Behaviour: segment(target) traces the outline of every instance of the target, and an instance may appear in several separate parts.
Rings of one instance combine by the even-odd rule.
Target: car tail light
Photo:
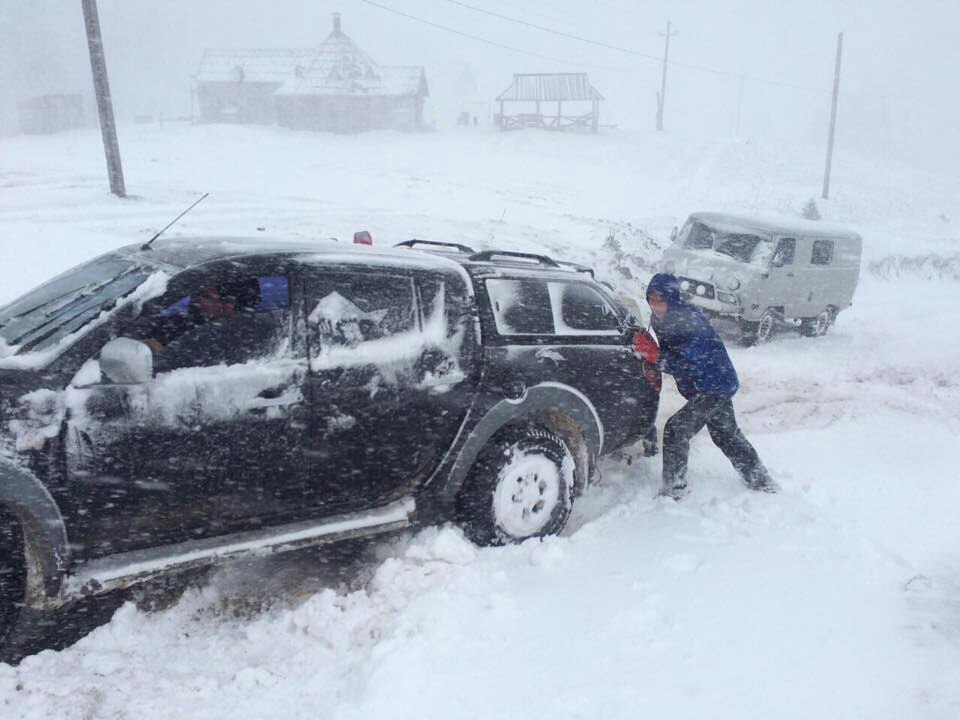
[[[373,240],[372,236],[369,231],[364,230],[362,231],[358,231],[354,233],[353,240],[353,244],[369,245],[373,245]]]

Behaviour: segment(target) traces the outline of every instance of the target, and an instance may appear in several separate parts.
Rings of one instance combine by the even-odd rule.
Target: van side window
[[[834,241],[830,240],[814,240],[813,245],[811,259],[811,264],[816,265],[828,265],[832,263],[834,251]]]
[[[772,267],[780,267],[794,264],[796,245],[796,239],[792,238],[782,238],[779,241],[771,263]]]

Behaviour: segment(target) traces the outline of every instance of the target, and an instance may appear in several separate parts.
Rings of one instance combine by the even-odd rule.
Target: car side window
[[[550,282],[549,289],[554,311],[554,320],[557,334],[562,335],[591,334],[619,334],[619,320],[614,310],[600,293],[585,283],[571,282]]]
[[[832,263],[834,252],[834,240],[815,240],[813,243],[811,258],[811,264],[816,265],[828,265]]]
[[[219,283],[217,278],[187,294],[164,301],[144,332],[144,340],[155,352],[155,370],[159,373],[185,367],[207,367],[222,364],[233,365],[276,355],[288,344],[290,332],[290,296],[289,281],[286,276],[238,275]]]
[[[417,320],[414,303],[414,287],[412,278],[400,276],[330,273],[308,278],[306,290],[308,320],[311,336],[311,349],[313,353],[322,348],[339,347],[353,348],[363,343],[409,332],[417,328]]]
[[[554,314],[549,290],[546,282],[528,278],[520,279],[510,279],[496,278],[486,280],[486,286],[498,333],[502,335],[555,335]]]
[[[779,241],[771,263],[772,267],[780,267],[794,265],[796,246],[796,239],[792,238],[782,238]]]

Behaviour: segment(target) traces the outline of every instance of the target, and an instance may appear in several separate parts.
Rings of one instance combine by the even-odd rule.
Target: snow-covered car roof
[[[840,225],[784,216],[758,214],[754,215],[707,211],[691,213],[690,219],[698,220],[727,231],[738,232],[760,232],[776,234],[825,235],[860,240],[861,236],[853,230]]]
[[[442,256],[383,247],[378,247],[328,241],[293,241],[280,238],[266,237],[185,237],[167,240],[158,240],[147,249],[138,244],[120,248],[117,252],[133,259],[141,259],[151,264],[181,270],[219,260],[265,254],[283,254],[296,255],[301,262],[332,263],[345,262],[372,265],[386,265],[411,267],[462,274],[463,270],[459,264]]]

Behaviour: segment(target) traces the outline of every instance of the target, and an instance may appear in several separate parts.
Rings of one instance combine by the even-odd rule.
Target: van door
[[[808,289],[802,317],[815,317],[830,305],[835,304],[836,290],[841,281],[834,262],[836,253],[836,240],[829,238],[814,238],[811,243],[808,276],[806,284]]]
[[[782,308],[785,317],[795,317],[798,310],[799,286],[802,280],[797,276],[796,265],[796,258],[797,238],[788,237],[779,239],[771,260],[767,277],[763,285],[759,296],[760,312],[769,307],[777,307]]]

